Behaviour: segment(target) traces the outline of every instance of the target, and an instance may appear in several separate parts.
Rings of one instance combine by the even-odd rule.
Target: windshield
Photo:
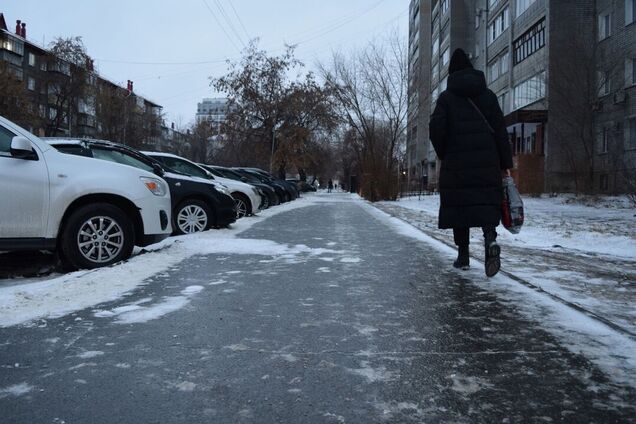
[[[126,165],[145,170],[145,171],[154,172],[153,167],[131,156],[120,151],[106,148],[98,147],[93,147],[92,150],[94,158],[105,160],[117,163]]]
[[[182,159],[169,156],[152,156],[156,159],[167,166],[169,168],[186,175],[208,179],[213,179],[208,172],[200,167],[187,161]]]

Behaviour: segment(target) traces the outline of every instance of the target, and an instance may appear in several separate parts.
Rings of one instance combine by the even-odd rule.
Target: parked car
[[[246,168],[230,168],[234,171],[249,179],[255,179],[261,183],[266,184],[272,188],[276,193],[279,203],[283,203],[292,200],[291,194],[285,186],[278,183],[264,176],[259,173],[254,172]]]
[[[221,180],[216,178],[209,171],[193,162],[179,156],[167,153],[151,152],[142,152],[172,169],[189,176],[201,178],[213,181],[216,186],[222,189],[227,189],[229,195],[233,197],[237,205],[237,218],[239,218],[257,213],[260,209],[261,201],[261,197],[254,187],[244,183],[226,179]]]
[[[234,170],[225,167],[205,165],[205,168],[210,171],[213,175],[231,179],[249,184],[259,189],[262,194],[263,200],[261,208],[265,209],[271,206],[279,205],[279,200],[274,189],[270,186],[261,182],[255,177],[248,178],[244,175],[242,175]]]
[[[104,160],[130,166],[152,172],[160,176],[167,182],[171,195],[172,201],[171,205],[172,211],[174,234],[186,234],[204,231],[213,227],[217,228],[226,227],[236,220],[236,207],[234,201],[230,196],[220,192],[209,181],[190,177],[164,167],[157,161],[128,146],[103,140],[92,140],[60,138],[44,138],[47,142],[61,152]]]
[[[0,116],[0,178],[3,182],[0,189],[0,251],[29,250],[56,250],[66,265],[75,268],[93,268],[109,265],[129,258],[135,245],[144,246],[167,238],[172,230],[170,224],[170,195],[167,184],[162,178],[151,172],[114,163],[95,161],[85,157],[64,155],[35,136]]]
[[[258,168],[246,168],[246,170],[256,173],[263,176],[269,180],[274,182],[284,187],[290,198],[291,201],[299,197],[299,192],[295,184],[289,182],[285,180],[279,179],[275,177],[266,171]]]
[[[268,208],[269,204],[267,196],[260,188],[254,185],[240,179],[228,178],[222,174],[212,166],[204,164],[198,163],[198,165],[210,173],[211,173],[215,180],[220,182],[226,186],[233,192],[233,187],[244,187],[244,189],[248,189],[255,193],[258,197],[253,200],[258,200],[258,209],[261,210]],[[245,216],[243,214],[239,217]],[[237,204],[238,206],[238,199]]]
[[[313,186],[305,181],[303,181],[296,179],[287,179],[288,182],[295,184],[298,190],[305,193],[308,192],[314,192],[318,190]]]

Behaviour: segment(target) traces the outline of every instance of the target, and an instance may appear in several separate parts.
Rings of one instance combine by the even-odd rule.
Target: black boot
[[[501,250],[499,245],[497,244],[496,239],[497,233],[493,230],[484,232],[485,246],[485,272],[487,277],[492,277],[498,273],[501,265],[500,260],[500,254]]]
[[[458,269],[467,270],[470,268],[469,263],[469,252],[468,245],[458,246],[458,258],[454,261],[453,266]]]

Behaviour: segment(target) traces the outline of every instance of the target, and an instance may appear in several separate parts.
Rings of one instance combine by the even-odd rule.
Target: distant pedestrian
[[[502,111],[499,105],[497,96],[487,88],[483,72],[474,69],[464,50],[456,49],[450,61],[447,89],[441,93],[430,121],[430,138],[438,157],[442,162],[439,180],[440,202],[439,229],[453,229],[454,241],[458,248],[458,258],[453,264],[456,268],[469,269],[469,228],[481,227],[484,235],[485,251],[485,272],[488,277],[494,276],[500,269],[500,248],[496,241],[497,234],[495,229],[501,220],[502,188],[502,178],[512,167],[512,155]]]
[[[329,178],[328,185],[328,193],[331,193],[333,189],[333,181],[330,179]]]

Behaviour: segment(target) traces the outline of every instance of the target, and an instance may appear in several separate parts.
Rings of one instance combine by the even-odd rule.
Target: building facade
[[[205,98],[197,105],[196,122],[198,123],[204,121],[206,121],[210,123],[216,131],[217,135],[222,134],[222,126],[226,121],[229,110],[228,109],[228,100],[225,98]]]
[[[407,145],[412,164],[425,163],[429,189],[436,189],[439,164],[422,123],[427,122],[440,92],[446,89],[449,59],[454,49],[463,48],[470,56],[476,68],[484,71],[489,88],[497,94],[505,117],[514,155],[514,175],[521,190],[528,193],[578,191],[601,192],[624,192],[630,190],[629,182],[636,170],[634,152],[636,94],[634,90],[634,62],[636,43],[633,0],[412,0],[411,10],[419,9],[420,16],[430,15],[430,20],[420,18],[419,41],[411,37],[410,46],[419,43],[419,64],[430,69],[429,75],[420,69],[417,91],[420,99],[427,96],[430,104],[419,103],[418,114],[409,115],[409,129],[418,128],[417,142]]]
[[[132,80],[125,88],[100,76],[95,70],[91,61],[79,70],[77,66],[57,57],[47,49],[27,38],[26,23],[16,21],[15,30],[9,29],[4,16],[0,12],[0,63],[6,66],[16,79],[24,84],[30,108],[38,118],[25,123],[17,122],[36,135],[43,136],[103,137],[110,134],[113,141],[124,142],[128,144],[142,144],[149,148],[156,143],[162,147],[170,144],[169,140],[162,140],[161,120],[162,106],[134,92]],[[70,78],[77,78],[79,74],[83,79],[82,90],[77,90]],[[145,138],[137,143],[132,142],[137,134],[145,134]]]

